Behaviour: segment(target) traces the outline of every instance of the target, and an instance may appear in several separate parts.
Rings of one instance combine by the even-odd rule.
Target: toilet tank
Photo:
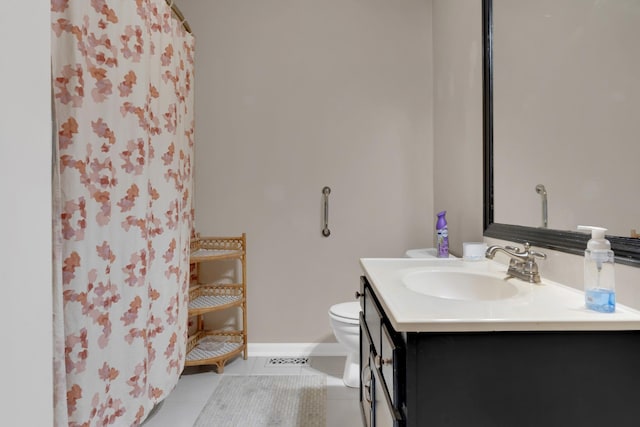
[[[409,258],[437,258],[437,248],[423,248],[421,249],[410,249],[406,251],[405,256]],[[449,254],[449,258],[457,258],[450,254]]]

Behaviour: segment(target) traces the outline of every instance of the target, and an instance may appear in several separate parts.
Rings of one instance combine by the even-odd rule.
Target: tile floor
[[[362,425],[359,403],[358,388],[347,388],[342,381],[342,374],[346,357],[336,356],[310,356],[308,366],[298,366],[267,365],[269,357],[249,357],[247,361],[239,357],[232,360],[225,367],[223,375],[300,375],[327,374],[327,427],[356,427]],[[186,368],[173,391],[147,419],[142,427],[192,427],[202,409],[217,385],[220,378],[213,367],[192,367]]]

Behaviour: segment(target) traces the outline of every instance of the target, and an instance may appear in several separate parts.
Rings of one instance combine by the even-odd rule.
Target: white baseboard
[[[248,343],[248,356],[254,357],[289,356],[346,356],[347,352],[343,345],[339,343]]]

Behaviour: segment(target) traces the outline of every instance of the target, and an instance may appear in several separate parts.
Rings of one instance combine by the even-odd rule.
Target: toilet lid
[[[405,252],[406,257],[411,258],[437,258],[437,253],[438,253],[436,248],[422,248],[420,249],[410,249]],[[457,258],[450,254],[449,253],[448,258]]]
[[[410,249],[406,251],[405,256],[411,258],[436,258],[437,256],[437,249],[435,248],[423,248],[421,249]]]
[[[357,302],[351,302],[339,303],[332,306],[329,311],[334,316],[357,322],[359,318],[360,307],[360,303],[356,301]]]

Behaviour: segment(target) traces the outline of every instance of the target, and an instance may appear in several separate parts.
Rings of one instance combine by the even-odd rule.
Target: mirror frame
[[[483,156],[484,194],[483,218],[484,236],[499,239],[520,243],[529,242],[531,245],[583,256],[590,235],[583,233],[498,223],[494,223],[494,205],[493,124],[494,120],[493,113],[493,11],[492,0],[482,0],[482,27],[483,35],[482,39],[483,55]],[[618,263],[640,267],[640,239],[628,237],[611,236],[607,235]]]

